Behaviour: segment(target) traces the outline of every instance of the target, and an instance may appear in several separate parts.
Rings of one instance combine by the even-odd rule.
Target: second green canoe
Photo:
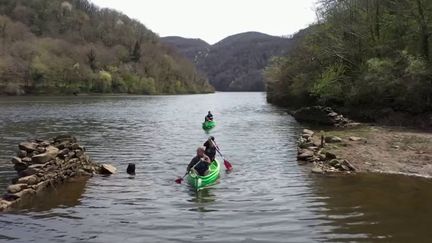
[[[205,130],[209,130],[215,127],[216,126],[216,122],[214,121],[204,121],[206,122],[202,123],[202,128]]]
[[[216,183],[219,177],[220,173],[220,166],[219,161],[215,160],[210,164],[209,169],[209,174],[204,176],[200,176],[195,173],[192,171],[190,171],[187,177],[188,182],[194,189],[199,190],[212,185]]]

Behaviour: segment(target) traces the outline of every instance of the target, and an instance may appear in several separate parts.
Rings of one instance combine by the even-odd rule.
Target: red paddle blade
[[[175,180],[175,181],[177,184],[181,184],[183,180],[184,179],[180,177]]]
[[[230,171],[234,168],[233,167],[229,161],[225,160],[224,159],[224,164],[227,170]]]

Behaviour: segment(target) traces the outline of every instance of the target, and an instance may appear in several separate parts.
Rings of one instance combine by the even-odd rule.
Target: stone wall
[[[77,176],[91,176],[94,174],[104,172],[104,166],[93,162],[87,154],[85,148],[79,144],[75,137],[68,135],[63,135],[47,140],[38,139],[19,143],[17,156],[12,158],[13,167],[17,172],[17,176],[12,179],[12,183],[8,186],[7,191],[0,199],[0,212],[9,210],[17,206],[23,201],[31,198],[39,193],[44,189],[66,181],[70,178]]]

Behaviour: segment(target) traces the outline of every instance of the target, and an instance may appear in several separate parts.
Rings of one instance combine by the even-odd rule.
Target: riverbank
[[[362,126],[347,128],[329,128],[314,133],[309,140],[310,145],[305,148],[299,148],[299,157],[300,161],[305,160],[304,157],[312,163],[307,163],[313,165],[312,170],[318,173],[322,173],[340,171],[352,171],[350,170],[334,168],[333,165],[340,166],[345,161],[354,168],[355,172],[367,172],[397,174],[405,174],[426,177],[432,177],[432,134],[425,131],[418,131],[405,128],[363,125]],[[313,156],[305,156],[311,155],[310,151],[313,151]],[[323,145],[320,144],[323,138]]]
[[[46,97],[55,96],[140,96],[145,95],[154,96],[177,95],[182,95],[205,94],[211,94],[217,92],[214,90],[191,91],[172,93],[157,92],[153,93],[141,93],[143,94],[138,93],[116,92],[107,93],[95,92],[38,92],[22,92],[8,93],[3,91],[0,86],[0,97],[11,97],[42,96],[48,96]]]

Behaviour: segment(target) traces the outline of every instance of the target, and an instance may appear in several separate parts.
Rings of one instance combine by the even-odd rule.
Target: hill
[[[291,39],[272,36],[257,32],[247,32],[230,36],[211,46],[194,39],[187,39],[179,37],[172,37],[162,38],[162,42],[176,48],[190,60],[194,62],[199,70],[206,74],[211,84],[219,91],[265,91],[265,84],[263,76],[263,71],[272,57],[275,56],[285,55],[290,48],[291,44]]]
[[[140,23],[115,10],[99,8],[86,0],[34,0],[30,1],[10,0],[1,0],[0,5],[0,93],[15,94],[66,93],[89,92],[125,92],[137,94],[182,93],[212,92],[212,88],[203,76],[197,73],[193,64],[176,52],[160,43],[159,37]]]

